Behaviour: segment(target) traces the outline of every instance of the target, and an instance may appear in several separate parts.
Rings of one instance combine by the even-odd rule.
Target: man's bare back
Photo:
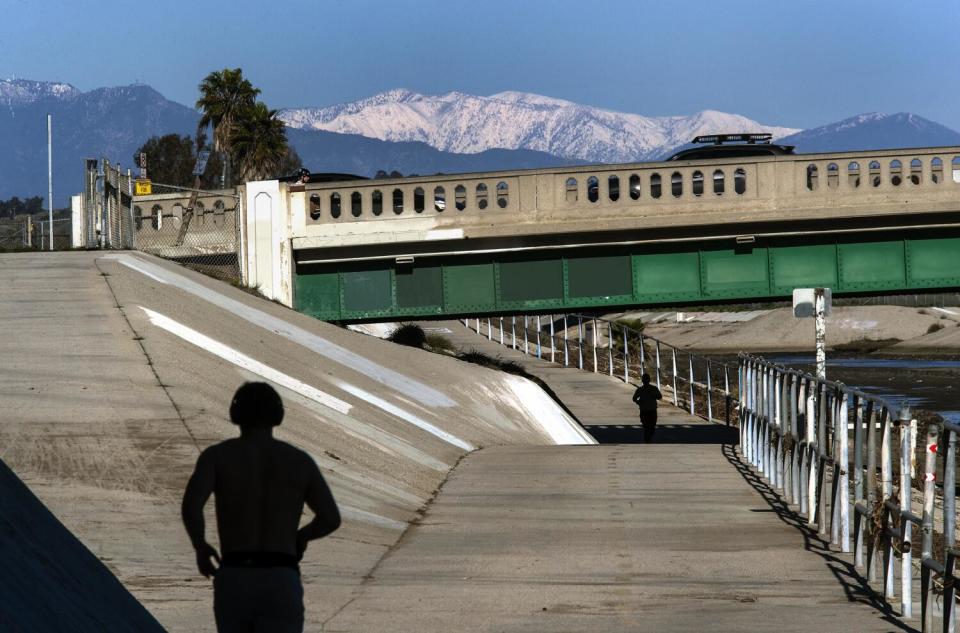
[[[280,552],[298,556],[297,531],[305,502],[317,515],[325,515],[335,505],[332,496],[315,463],[304,451],[271,437],[242,437],[222,442],[205,450],[199,459],[194,477],[203,490],[210,488],[214,494],[221,553],[244,552]]]
[[[246,383],[237,391],[230,408],[231,420],[240,427],[242,436],[213,445],[202,452],[186,488],[182,505],[182,519],[195,550],[198,569],[205,577],[214,576],[214,610],[219,631],[302,631],[304,610],[298,564],[310,540],[321,538],[335,531],[340,526],[340,515],[333,497],[314,460],[304,451],[272,437],[272,428],[282,422],[283,407],[278,394],[266,383]],[[212,493],[215,497],[217,524],[222,556],[206,541],[203,509]],[[315,514],[313,520],[298,529],[305,503]]]

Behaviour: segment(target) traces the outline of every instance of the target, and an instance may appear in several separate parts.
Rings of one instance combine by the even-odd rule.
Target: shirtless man
[[[307,453],[272,437],[272,427],[279,425],[283,417],[283,405],[277,392],[265,383],[246,383],[237,390],[230,407],[231,420],[240,427],[240,437],[211,446],[202,452],[187,486],[182,503],[182,518],[195,550],[198,570],[206,577],[214,576],[214,609],[218,632],[241,631],[302,632],[304,621],[303,593],[298,564],[310,540],[321,538],[335,531],[340,526],[340,515],[333,497],[316,464]],[[215,505],[222,560],[215,548],[206,541],[203,508],[212,492],[215,496]],[[315,514],[313,521],[298,529],[305,502]]]

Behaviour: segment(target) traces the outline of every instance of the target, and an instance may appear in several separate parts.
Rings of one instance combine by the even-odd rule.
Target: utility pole
[[[48,113],[47,118],[48,144],[48,206],[49,232],[49,250],[54,251],[53,236],[53,194],[52,171],[52,115]]]

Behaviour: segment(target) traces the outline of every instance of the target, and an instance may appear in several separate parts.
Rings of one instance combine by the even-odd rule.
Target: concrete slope
[[[179,498],[200,449],[237,433],[227,420],[227,406],[237,386],[247,379],[265,379],[278,386],[287,406],[287,416],[277,435],[310,451],[326,474],[346,520],[340,532],[309,550],[303,568],[310,626],[313,630],[351,599],[353,589],[408,526],[462,456],[478,447],[500,444],[539,445],[592,442],[591,438],[531,382],[417,350],[400,347],[318,321],[158,259],[124,253],[43,253],[0,256],[0,325],[9,336],[0,337],[0,396],[8,412],[0,423],[2,457],[63,522],[169,630],[212,631],[210,583],[196,575],[191,549],[179,521]]]
[[[62,525],[4,463],[0,460],[0,605],[0,630],[7,632],[72,631],[77,633],[111,631],[149,632],[164,630],[153,617],[123,586],[101,561]]]

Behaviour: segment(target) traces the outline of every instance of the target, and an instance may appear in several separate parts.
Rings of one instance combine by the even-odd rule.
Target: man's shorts
[[[235,631],[249,631],[279,633],[302,633],[304,624],[303,590],[298,570],[290,567],[245,567],[221,566],[214,579],[214,610],[218,633],[231,633]]]

